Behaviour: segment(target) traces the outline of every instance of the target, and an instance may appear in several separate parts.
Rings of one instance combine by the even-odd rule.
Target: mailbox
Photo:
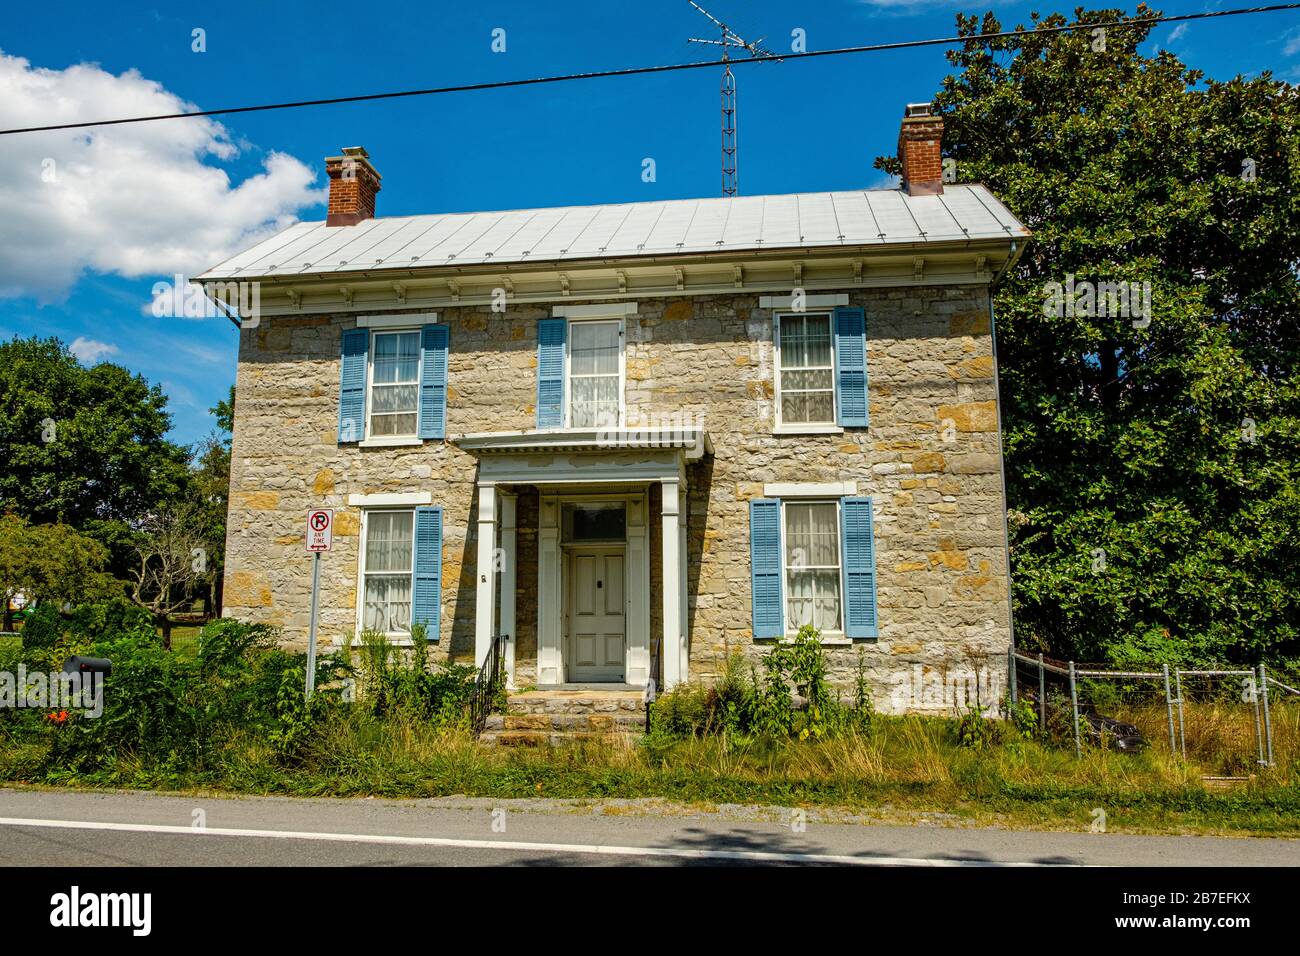
[[[111,663],[110,659],[75,655],[67,658],[64,663],[62,670],[65,673],[93,674],[107,676],[111,674]]]

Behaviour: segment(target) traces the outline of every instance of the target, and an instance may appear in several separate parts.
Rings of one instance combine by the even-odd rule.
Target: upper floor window
[[[827,313],[778,314],[776,333],[777,357],[776,404],[779,424],[834,424],[836,420],[835,397],[835,365],[831,315]]]
[[[569,324],[569,339],[568,426],[574,428],[612,428],[621,425],[622,337],[622,322],[617,320],[604,321],[574,321]]]
[[[376,437],[413,437],[417,435],[421,352],[419,330],[387,332],[374,332],[371,348],[369,418],[368,436]]]

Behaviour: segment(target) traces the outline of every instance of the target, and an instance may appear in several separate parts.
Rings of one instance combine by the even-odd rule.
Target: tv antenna
[[[730,66],[730,52],[733,47],[747,50],[753,58],[768,58],[774,55],[761,47],[762,38],[752,43],[745,40],[693,0],[688,0],[689,4],[714,23],[720,29],[720,39],[688,38],[688,42],[720,46],[724,69],[721,87],[722,143],[722,189],[724,198],[738,194],[736,119],[736,82]]]

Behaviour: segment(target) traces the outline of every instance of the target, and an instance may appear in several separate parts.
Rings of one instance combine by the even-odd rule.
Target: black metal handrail
[[[503,658],[502,649],[505,639],[505,635],[495,635],[492,640],[485,660],[476,676],[469,703],[469,713],[472,731],[476,736],[484,732],[487,717],[491,711],[496,696],[502,684],[503,674]]]
[[[659,689],[660,672],[659,653],[662,642],[655,643],[652,639],[650,654],[650,673],[644,695],[645,709],[645,730],[647,734],[651,731],[652,711],[653,704],[657,696]]]

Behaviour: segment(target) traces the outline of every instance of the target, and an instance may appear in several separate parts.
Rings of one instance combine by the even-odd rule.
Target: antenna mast
[[[689,38],[688,42],[722,46],[721,58],[724,62],[724,70],[721,87],[722,147],[722,190],[724,198],[738,194],[738,160],[736,130],[736,82],[730,66],[730,51],[732,47],[738,47],[747,51],[754,57],[772,57],[770,53],[761,47],[762,38],[752,43],[745,40],[693,0],[688,0],[689,4],[714,23],[720,30],[720,40]]]

